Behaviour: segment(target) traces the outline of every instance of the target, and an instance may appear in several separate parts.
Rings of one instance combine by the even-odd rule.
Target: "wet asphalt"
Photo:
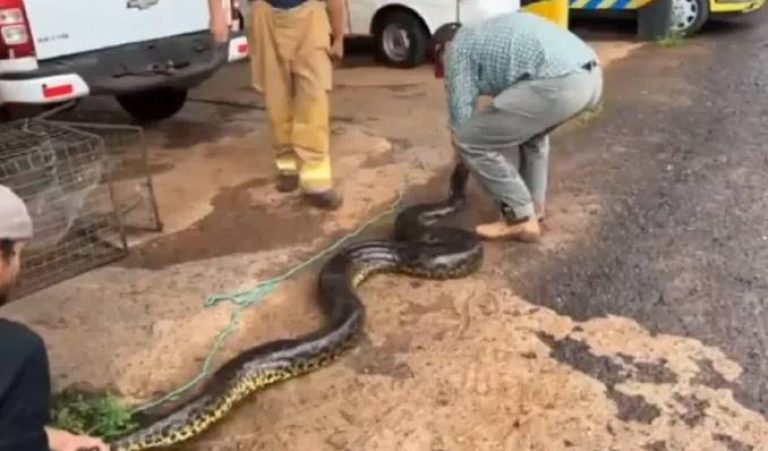
[[[527,299],[580,321],[609,314],[632,318],[652,332],[690,337],[719,348],[745,369],[734,385],[711,373],[711,362],[699,361],[705,385],[731,388],[740,403],[768,418],[768,173],[768,42],[767,11],[749,17],[711,25],[699,37],[669,48],[650,46],[606,74],[607,103],[599,121],[584,129],[554,140],[553,196],[563,192],[600,196],[601,214],[587,240],[569,250],[545,252],[529,246],[513,245],[504,250],[511,285],[521,288]],[[552,356],[606,383],[610,391],[616,372],[577,342],[542,337],[552,348]],[[631,418],[652,420],[652,406],[614,400]]]

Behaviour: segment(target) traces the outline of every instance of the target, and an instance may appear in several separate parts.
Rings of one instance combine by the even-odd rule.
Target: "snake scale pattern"
[[[226,363],[213,374],[201,392],[172,411],[147,423],[142,427],[110,444],[111,451],[137,451],[167,447],[181,443],[201,433],[223,418],[241,401],[253,393],[285,380],[297,377],[329,365],[356,344],[363,332],[365,309],[354,290],[372,275],[385,272],[442,280],[467,276],[479,268],[483,259],[483,246],[474,234],[458,228],[435,226],[436,222],[461,210],[465,203],[468,169],[459,163],[451,175],[449,196],[443,202],[413,205],[400,212],[395,221],[394,240],[369,240],[350,245],[329,259],[319,274],[318,302],[326,320],[323,328],[303,336],[266,343],[246,350]]]

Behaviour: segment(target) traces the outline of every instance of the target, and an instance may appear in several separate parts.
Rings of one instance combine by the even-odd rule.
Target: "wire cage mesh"
[[[14,291],[15,299],[125,257],[128,251],[122,211],[131,199],[127,195],[123,198],[116,198],[113,180],[114,167],[122,160],[111,158],[103,136],[89,132],[87,124],[79,126],[40,119],[22,119],[0,125],[0,183],[13,189],[26,203],[33,220],[35,235],[25,250],[18,288]],[[155,209],[137,224],[146,228],[160,228]],[[154,209],[154,197],[143,203]]]
[[[161,232],[163,227],[158,211],[148,158],[148,152],[143,128],[129,125],[65,121],[57,121],[56,123],[95,135],[103,139],[110,170],[114,203],[127,234],[133,231]]]

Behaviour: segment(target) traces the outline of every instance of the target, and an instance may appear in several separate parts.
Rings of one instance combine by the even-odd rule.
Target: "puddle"
[[[307,210],[297,197],[287,197],[284,204],[275,206],[263,205],[252,191],[269,184],[270,180],[266,178],[257,178],[232,188],[222,189],[211,202],[212,212],[188,228],[145,243],[132,249],[131,254],[120,266],[133,268],[137,267],[155,270],[182,263],[244,252],[266,251],[301,242],[309,242],[316,238],[323,218],[322,214],[307,214]]]

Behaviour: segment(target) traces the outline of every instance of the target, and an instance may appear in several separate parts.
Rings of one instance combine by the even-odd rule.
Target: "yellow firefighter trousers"
[[[278,172],[286,174],[299,174],[301,188],[307,192],[323,192],[332,188],[333,183],[329,150],[330,142],[329,92],[332,87],[332,65],[330,56],[331,28],[325,2],[317,0],[308,0],[301,6],[287,10],[274,8],[265,1],[257,0],[252,3],[249,21],[249,32],[252,84],[257,91],[263,93],[271,126],[272,141]]]

